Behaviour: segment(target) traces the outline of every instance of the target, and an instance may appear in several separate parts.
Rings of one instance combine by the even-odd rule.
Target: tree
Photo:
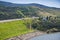
[[[27,18],[28,19],[24,19],[25,23],[30,30],[32,30],[32,25],[31,27],[33,19]]]

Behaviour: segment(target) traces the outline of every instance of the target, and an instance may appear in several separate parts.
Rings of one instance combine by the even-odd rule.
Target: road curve
[[[3,22],[7,22],[19,20],[27,19],[31,19],[40,18],[38,17],[32,17],[30,18],[26,18],[14,19],[2,20],[1,19],[0,23]]]

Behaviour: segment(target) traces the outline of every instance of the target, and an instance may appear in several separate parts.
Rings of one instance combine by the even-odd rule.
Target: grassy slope
[[[18,21],[15,21],[3,23],[0,23],[0,40],[3,40],[7,38],[19,35],[24,34],[30,32],[31,32],[26,26],[24,23],[26,22],[22,20]]]

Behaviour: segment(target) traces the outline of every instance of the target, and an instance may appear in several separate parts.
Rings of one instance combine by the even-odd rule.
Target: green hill
[[[0,20],[7,19],[11,19],[20,18],[27,17],[31,17],[36,16],[34,17],[45,16],[59,16],[60,18],[60,8],[58,8],[50,7],[39,4],[34,3],[28,4],[17,4],[6,2],[4,2],[0,1]]]
[[[57,16],[60,16],[60,10],[56,9],[57,10],[53,9],[43,8],[41,8],[33,6],[26,6],[22,7],[24,6],[20,7],[10,7],[0,6],[0,20],[7,19],[22,18],[25,17],[31,17],[36,16],[37,17],[42,15],[43,16],[52,16],[50,15],[55,16],[53,15]]]

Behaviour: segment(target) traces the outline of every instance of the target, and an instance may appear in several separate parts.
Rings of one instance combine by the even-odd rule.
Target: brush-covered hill
[[[60,16],[60,8],[58,8],[50,7],[39,4],[34,3],[28,4],[17,4],[6,2],[0,1],[0,20],[7,19],[22,18],[25,17],[31,17],[36,16],[34,17],[45,16]]]

